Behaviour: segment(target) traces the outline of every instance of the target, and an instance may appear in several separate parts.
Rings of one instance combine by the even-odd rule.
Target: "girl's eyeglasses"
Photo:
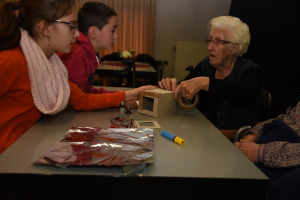
[[[56,20],[57,23],[62,23],[69,26],[70,28],[73,32],[73,34],[75,34],[78,28],[78,24],[76,23],[67,22],[59,20]]]

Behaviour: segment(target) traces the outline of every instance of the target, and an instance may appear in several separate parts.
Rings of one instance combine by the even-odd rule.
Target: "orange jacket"
[[[42,114],[35,106],[31,92],[31,87],[26,60],[20,47],[17,48],[0,52],[0,154],[5,150],[30,128],[37,120],[41,118]],[[75,84],[69,81],[71,93],[69,101],[70,106],[77,110],[87,111],[112,107],[118,107],[121,101],[125,101],[125,92],[98,94],[89,94],[85,93]]]
[[[33,99],[31,92],[31,88],[30,81],[28,74],[27,64],[24,56],[22,51],[20,47],[11,50],[1,51],[0,54],[0,154],[5,150],[24,133],[41,117],[41,114],[34,104]]]
[[[88,111],[100,109],[103,109],[111,107],[119,107],[121,102],[121,101],[125,102],[125,92],[108,93],[96,94],[91,94],[83,92],[77,85],[69,80],[70,88],[71,92],[69,102],[69,106],[73,107],[75,110]]]

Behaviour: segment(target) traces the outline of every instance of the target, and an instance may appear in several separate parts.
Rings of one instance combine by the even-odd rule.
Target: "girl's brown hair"
[[[17,3],[13,2],[7,2],[2,5],[0,9],[0,51],[12,49],[18,46],[20,41],[21,35],[19,28],[21,28],[28,31],[29,34],[32,38],[34,35],[34,27],[39,21],[44,20],[50,24],[53,24],[57,20],[62,17],[66,16],[72,13],[76,7],[75,6],[75,0],[21,0]],[[15,10],[19,10],[18,17],[14,12]]]

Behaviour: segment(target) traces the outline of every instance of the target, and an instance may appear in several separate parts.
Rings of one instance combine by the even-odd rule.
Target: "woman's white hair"
[[[228,40],[233,43],[238,43],[240,48],[238,52],[234,55],[242,57],[241,56],[245,53],[246,53],[248,49],[248,45],[250,44],[250,35],[249,28],[247,24],[242,22],[239,18],[230,16],[221,16],[214,18],[209,22],[207,27],[208,27],[209,32],[216,28],[222,28],[229,31],[229,36]]]

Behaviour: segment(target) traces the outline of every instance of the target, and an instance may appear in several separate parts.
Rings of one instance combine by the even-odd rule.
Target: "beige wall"
[[[156,27],[154,54],[154,58],[158,60],[166,60],[170,63],[164,68],[163,74],[163,78],[169,77],[173,77],[174,73],[173,70],[174,66],[175,54],[173,50],[176,41],[188,41],[203,42],[208,37],[208,33],[206,30],[206,26],[210,19],[222,15],[228,15],[230,7],[231,0],[157,0]]]

